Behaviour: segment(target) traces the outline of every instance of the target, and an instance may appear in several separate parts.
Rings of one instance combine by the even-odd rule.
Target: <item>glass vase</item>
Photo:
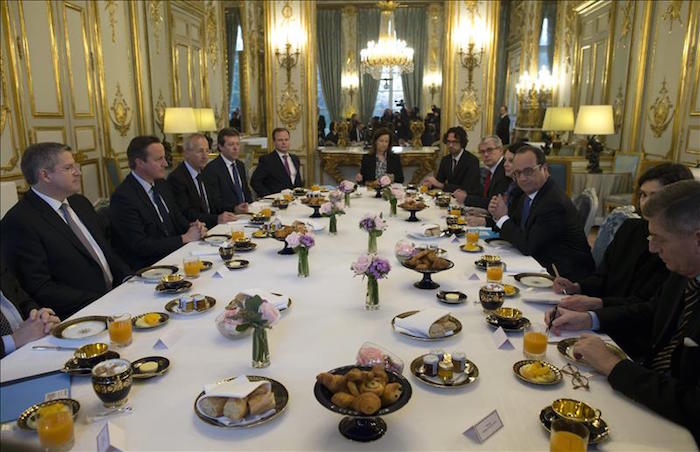
[[[377,252],[377,239],[378,235],[373,231],[369,231],[368,234],[368,254],[372,254]]]
[[[397,214],[397,198],[393,198],[393,197],[389,200],[390,204],[390,215],[392,216],[396,216]]]
[[[333,235],[337,235],[337,220],[336,215],[330,215],[329,233]]]
[[[372,276],[368,276],[365,310],[379,310],[379,300],[378,283],[377,279]]]
[[[253,327],[252,368],[267,368],[270,364],[270,358],[269,347],[267,337],[267,330],[263,327]]]
[[[350,196],[351,192],[350,194],[349,192],[344,194],[344,199],[345,205],[346,207],[350,207]]]
[[[309,276],[308,250],[308,249],[304,247],[300,247],[297,249],[298,257],[298,276],[304,278]]]

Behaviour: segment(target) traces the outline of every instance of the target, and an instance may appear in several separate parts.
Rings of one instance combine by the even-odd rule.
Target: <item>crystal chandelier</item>
[[[413,63],[413,49],[407,46],[405,41],[397,39],[395,29],[394,11],[399,3],[393,0],[379,1],[377,5],[381,10],[379,42],[369,41],[366,48],[361,50],[360,54],[361,60],[361,73],[369,74],[376,80],[381,80],[383,68],[389,68],[392,73],[399,74],[412,72],[414,68]]]

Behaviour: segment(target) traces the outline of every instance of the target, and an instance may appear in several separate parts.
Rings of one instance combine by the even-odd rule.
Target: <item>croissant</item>
[[[331,399],[332,403],[342,408],[347,408],[351,406],[355,398],[354,396],[348,393],[344,392],[338,392],[333,395]]]
[[[374,380],[366,381],[361,384],[359,389],[361,394],[362,393],[370,392],[380,396],[383,394],[385,385],[379,380],[375,379]]]
[[[401,385],[398,383],[388,383],[384,388],[381,398],[382,406],[387,406],[395,402],[400,398],[402,391]]]
[[[361,369],[357,368],[353,368],[345,374],[346,377],[348,381],[356,382],[363,381],[365,376],[363,371]]]
[[[380,409],[381,405],[381,399],[375,394],[370,392],[366,392],[361,394],[355,398],[352,404],[352,407],[354,410],[366,415],[370,415],[376,413]]]
[[[324,372],[317,375],[317,381],[327,388],[330,392],[334,393],[345,390],[346,386],[346,377],[341,375],[335,375],[325,372]]]
[[[354,396],[358,396],[360,393],[356,383],[357,382],[349,381],[347,383],[347,388],[348,392]]]
[[[388,376],[382,364],[378,364],[373,366],[372,371],[373,379],[379,380],[385,385],[387,384],[388,380]]]

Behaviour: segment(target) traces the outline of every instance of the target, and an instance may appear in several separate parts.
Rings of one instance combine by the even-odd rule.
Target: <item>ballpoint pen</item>
[[[551,329],[553,322],[556,317],[558,306],[555,306],[550,316],[550,320],[549,320],[547,328],[547,332]]]

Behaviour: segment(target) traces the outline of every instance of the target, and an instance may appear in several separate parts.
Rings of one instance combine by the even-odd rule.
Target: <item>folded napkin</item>
[[[314,232],[320,231],[321,230],[325,228],[324,224],[318,221],[311,220],[307,219],[297,219],[293,221],[298,221],[305,224],[310,229]]]
[[[433,323],[449,314],[449,311],[435,308],[431,308],[422,310],[415,314],[408,317],[402,318],[396,317],[394,322],[395,330],[416,336],[426,337],[426,338],[430,337],[429,330]]]
[[[440,225],[435,223],[421,223],[421,224],[411,228],[407,231],[408,235],[417,238],[436,238],[440,236],[427,236],[425,233],[426,230],[431,228],[436,227],[440,228]]]
[[[249,289],[241,290],[241,293],[251,296],[251,297],[257,295],[271,303],[279,310],[283,310],[287,308],[289,301],[289,297],[285,295],[273,293],[257,288],[253,288]]]
[[[549,290],[525,290],[521,291],[521,297],[524,302],[546,304],[556,305],[560,302],[562,298],[566,297],[566,295],[554,293],[551,289]]]
[[[219,397],[236,398],[241,399],[246,397],[256,389],[264,384],[270,387],[270,382],[264,381],[250,382],[246,376],[240,376],[232,380],[213,384],[205,385],[204,389],[205,395],[198,400],[198,404],[199,412],[210,418],[215,419],[228,426],[235,425],[246,425],[268,416],[275,412],[274,408],[254,416],[248,416],[239,420],[234,420],[224,416],[216,417],[207,416],[199,405],[208,397]]]

